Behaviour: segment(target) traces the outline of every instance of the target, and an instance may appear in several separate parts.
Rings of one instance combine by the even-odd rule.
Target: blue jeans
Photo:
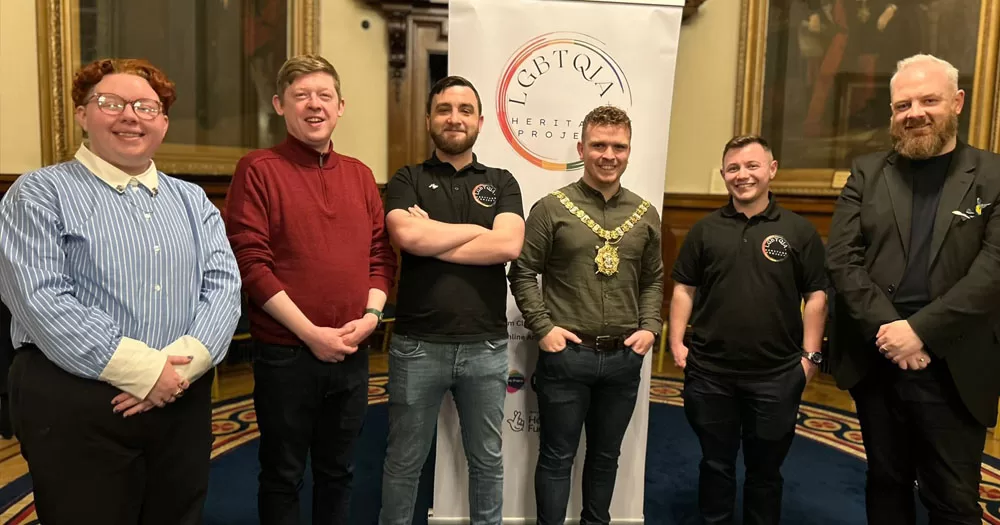
[[[580,525],[608,524],[622,442],[634,410],[641,377],[643,358],[628,348],[600,352],[570,342],[564,350],[557,353],[540,352],[535,374],[540,420],[540,451],[535,473],[535,490],[538,525],[562,525],[565,521],[571,489],[571,474],[581,434],[585,427],[587,441],[582,484],[583,505]]]
[[[507,339],[468,343],[431,343],[396,334],[390,343],[389,360],[389,438],[383,476],[382,506],[379,521],[380,525],[409,525],[412,521],[419,476],[431,446],[444,393],[450,391],[455,399],[461,427],[463,444],[469,468],[469,503],[471,525],[498,525],[502,523],[503,465],[501,427],[504,417],[504,405],[508,375]]]

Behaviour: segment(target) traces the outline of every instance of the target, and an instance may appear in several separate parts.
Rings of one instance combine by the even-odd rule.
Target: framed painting
[[[170,174],[231,175],[239,158],[251,149],[271,146],[284,138],[284,124],[271,105],[278,69],[289,56],[318,50],[318,0],[146,0],[139,2],[124,0],[37,0],[43,163],[48,164],[70,159],[83,141],[82,132],[74,122],[71,89],[74,73],[82,65],[101,58],[145,58],[163,70],[176,85],[177,100],[170,110],[170,129],[154,160],[159,169]]]
[[[890,102],[889,82],[898,60],[919,53],[929,53],[951,62],[960,71],[959,87],[966,91],[966,105],[960,117],[959,138],[975,146],[1000,152],[1000,105],[998,101],[1000,50],[1000,0],[742,0],[742,34],[739,62],[736,117],[736,134],[753,133],[762,135],[772,145],[780,172],[771,185],[776,193],[815,195],[837,195],[846,180],[852,159],[860,154],[892,148],[889,134]]]

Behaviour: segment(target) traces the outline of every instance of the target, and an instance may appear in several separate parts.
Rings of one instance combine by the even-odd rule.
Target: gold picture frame
[[[73,75],[81,63],[80,0],[36,0],[39,56],[39,77],[42,156],[45,165],[67,160],[73,157],[83,140],[82,132],[73,120],[74,108],[71,95]],[[200,175],[231,175],[239,159],[252,148],[244,147],[172,142],[170,131],[155,158],[158,169],[166,173]],[[286,7],[283,25],[287,38],[284,53],[288,56],[318,52],[319,0],[281,0]],[[215,0],[227,6],[242,6],[244,0]],[[107,0],[97,0],[98,5]],[[193,4],[198,8],[204,4]]]
[[[817,0],[809,3],[796,0],[742,0],[741,35],[738,64],[736,114],[736,134],[762,134],[775,149],[780,171],[770,186],[778,194],[817,195],[837,195],[848,177],[850,157],[888,147],[888,80],[895,68],[895,59],[919,52],[930,52],[927,47],[942,49],[938,56],[954,61],[946,53],[962,56],[958,49],[975,49],[975,55],[960,70],[960,85],[967,93],[960,134],[971,146],[1000,151],[1000,0],[980,0],[977,6],[972,0],[934,0],[909,17],[901,9],[918,9],[874,0]],[[970,20],[978,6],[977,31],[946,25],[948,21]],[[933,26],[916,17],[929,17],[928,9],[939,9]],[[963,47],[948,48],[948,43],[968,35]],[[894,35],[888,32],[895,17],[902,25]],[[893,6],[885,24],[883,6]],[[965,9],[964,19],[955,14],[955,6]],[[919,38],[926,39],[909,49],[907,45]],[[875,27],[866,36],[859,27]],[[870,106],[854,110],[868,98]],[[851,34],[859,35],[852,50]],[[895,45],[895,55],[884,50]],[[848,65],[836,70],[831,64]],[[838,44],[836,56],[830,52]],[[826,73],[826,83],[818,81]]]

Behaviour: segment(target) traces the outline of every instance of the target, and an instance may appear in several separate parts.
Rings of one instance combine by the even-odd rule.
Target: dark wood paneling
[[[665,281],[663,311],[665,316],[668,310],[674,282],[670,278],[671,270],[680,248],[688,232],[695,223],[712,211],[726,205],[729,196],[723,195],[674,194],[668,192],[664,197],[662,228],[662,251],[664,263]],[[775,197],[782,206],[806,218],[815,226],[825,242],[828,234],[836,197],[820,197],[788,196]]]

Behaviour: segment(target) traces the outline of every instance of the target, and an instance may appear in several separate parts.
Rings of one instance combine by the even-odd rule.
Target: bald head
[[[890,81],[890,90],[894,92],[898,83],[903,80],[910,82],[931,80],[941,82],[953,93],[958,91],[958,82],[959,72],[951,63],[929,54],[917,54],[899,61],[895,72]]]

